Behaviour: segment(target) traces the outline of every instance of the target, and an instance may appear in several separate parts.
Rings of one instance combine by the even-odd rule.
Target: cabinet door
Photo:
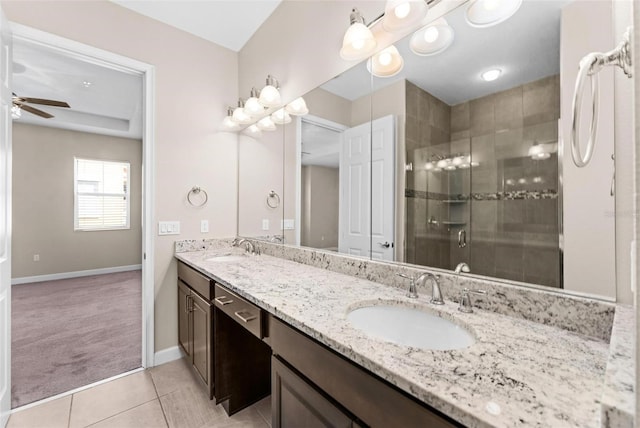
[[[192,317],[193,321],[192,334],[193,365],[198,373],[206,384],[209,384],[211,373],[211,309],[211,305],[195,293],[191,293],[192,305]]]
[[[358,426],[353,423],[352,419],[322,395],[302,378],[286,366],[278,358],[272,357],[272,422],[274,428],[294,428],[299,427],[312,428],[337,427],[351,427]]]
[[[192,344],[190,339],[191,335],[191,324],[190,320],[191,316],[190,311],[189,297],[191,293],[190,290],[182,281],[178,280],[178,316],[179,344],[191,362],[192,356]]]

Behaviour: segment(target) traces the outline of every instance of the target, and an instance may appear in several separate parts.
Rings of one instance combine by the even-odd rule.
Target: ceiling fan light
[[[377,46],[377,42],[369,28],[364,23],[364,19],[358,10],[354,8],[350,16],[350,26],[345,33],[341,50],[339,55],[345,60],[358,60],[366,58],[374,51]]]
[[[261,138],[262,136],[262,131],[254,124],[245,129],[242,133],[246,135],[255,138]]]
[[[285,111],[290,114],[300,116],[308,114],[309,112],[308,108],[305,101],[301,96],[285,106]]]
[[[16,105],[12,105],[11,110],[12,119],[20,119],[21,117],[22,111],[20,107]]]
[[[440,18],[433,23],[415,32],[410,40],[410,48],[413,53],[420,56],[427,56],[439,54],[448,48],[453,42],[455,33],[453,29],[444,18]]]
[[[516,13],[522,4],[522,0],[472,0],[466,11],[466,19],[469,25],[480,28],[489,27],[500,23],[508,19]]]
[[[279,84],[276,79],[272,75],[268,75],[266,80],[266,84],[260,92],[260,95],[258,100],[261,105],[267,108],[277,107],[281,105],[281,96],[278,89]]]
[[[282,125],[290,123],[292,120],[289,114],[288,114],[283,108],[278,110],[271,115],[271,118],[275,124]]]
[[[254,88],[252,88],[250,98],[245,102],[244,111],[246,114],[253,117],[261,115],[264,111],[264,107],[259,103],[258,94],[257,90]]]
[[[404,61],[397,48],[393,45],[388,47],[372,56],[367,62],[367,68],[374,76],[384,78],[393,76],[399,73],[404,68]]]
[[[267,131],[274,131],[277,129],[275,124],[269,115],[266,117],[257,122],[257,126],[260,130]]]
[[[428,10],[428,4],[423,0],[387,0],[385,7],[385,11],[382,23],[384,29],[391,32],[400,31],[413,27],[425,18]]]

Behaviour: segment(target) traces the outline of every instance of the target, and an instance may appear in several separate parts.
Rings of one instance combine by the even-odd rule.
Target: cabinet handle
[[[224,301],[222,300],[229,297],[225,296],[221,296],[219,297],[214,299],[215,301],[216,302],[223,306],[229,304],[233,303],[233,300],[231,299]]]
[[[189,300],[190,296],[188,295],[186,296],[185,297],[185,313],[188,313],[189,311]]]
[[[236,316],[241,320],[246,323],[257,318],[256,316],[251,314],[250,312],[244,311],[237,311],[233,313]]]
[[[467,244],[466,239],[466,231],[465,229],[461,229],[458,233],[458,245],[461,249],[462,248],[466,247]]]

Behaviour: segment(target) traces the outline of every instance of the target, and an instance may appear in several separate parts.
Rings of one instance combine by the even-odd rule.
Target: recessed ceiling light
[[[493,69],[485,71],[481,75],[482,79],[488,82],[496,80],[501,74],[503,70],[497,69]]]
[[[92,84],[92,82],[87,80],[83,81],[82,83],[85,88],[89,88]]]

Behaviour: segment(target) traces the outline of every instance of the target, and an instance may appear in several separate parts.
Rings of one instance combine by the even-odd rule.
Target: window
[[[74,187],[75,191],[74,206],[74,230],[99,230],[130,229],[130,164],[126,162],[118,162],[91,160],[75,158],[75,164]]]

